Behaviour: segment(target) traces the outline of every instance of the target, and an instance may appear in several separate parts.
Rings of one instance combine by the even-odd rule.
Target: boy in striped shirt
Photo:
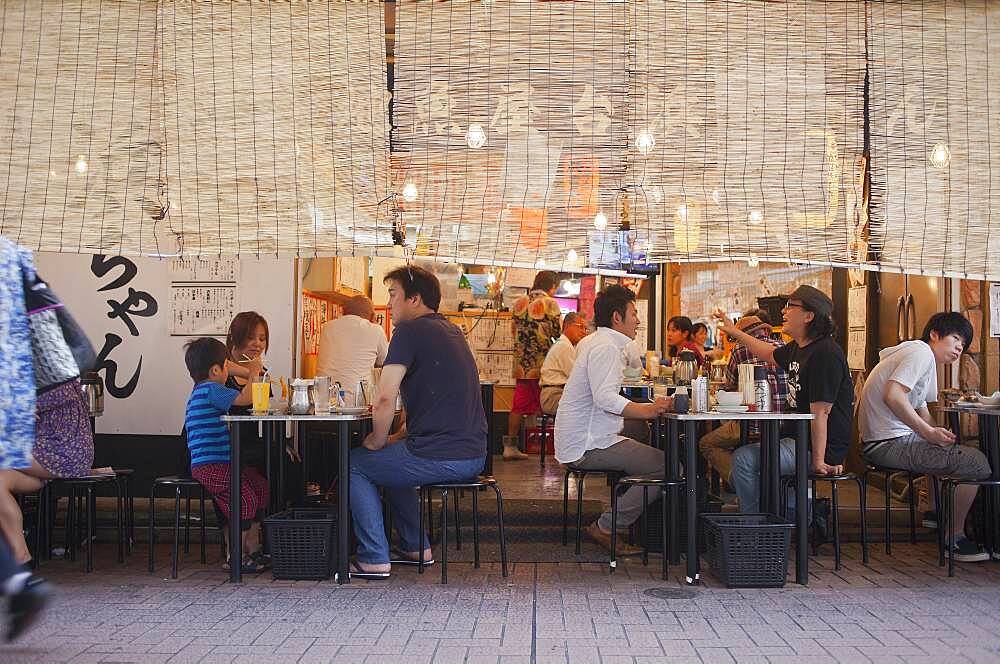
[[[189,342],[185,347],[185,362],[195,386],[187,403],[185,418],[186,437],[191,456],[191,475],[211,493],[217,506],[226,518],[230,520],[230,439],[228,426],[219,419],[233,406],[243,406],[252,404],[251,382],[259,375],[261,367],[259,358],[248,366],[250,379],[241,392],[225,386],[229,374],[226,346],[217,339],[204,337]],[[239,516],[243,533],[243,552],[251,552],[242,563],[243,571],[250,573],[262,571],[266,566],[266,559],[260,549],[260,512],[268,503],[268,483],[254,467],[241,468],[241,507]]]

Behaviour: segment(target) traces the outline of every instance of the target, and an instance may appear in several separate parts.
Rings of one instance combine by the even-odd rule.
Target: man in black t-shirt
[[[783,332],[793,338],[793,342],[780,348],[744,333],[724,319],[723,329],[761,359],[782,367],[788,374],[788,410],[811,415],[815,418],[810,422],[811,472],[821,475],[842,473],[851,438],[853,403],[853,387],[844,353],[833,340],[834,324],[832,320],[833,303],[827,295],[812,286],[801,285],[791,294],[783,311]],[[741,512],[759,512],[759,448],[756,444],[742,447],[733,454],[730,482],[739,496]],[[795,466],[794,442],[784,438],[780,447],[780,468],[782,474],[793,474]]]
[[[485,463],[487,426],[481,396],[477,365],[462,331],[436,311],[441,297],[439,281],[431,272],[415,266],[405,266],[389,272],[383,281],[388,285],[390,313],[395,327],[381,374],[372,413],[373,429],[360,448],[352,450],[350,468],[350,500],[357,546],[357,560],[351,566],[352,576],[370,579],[388,579],[391,563],[415,564],[423,547],[425,563],[433,559],[427,535],[419,531],[419,510],[416,486],[437,482],[466,481],[477,477]],[[392,509],[401,545],[399,551],[390,552],[384,528],[380,486]],[[405,429],[389,435],[399,393],[407,412]]]

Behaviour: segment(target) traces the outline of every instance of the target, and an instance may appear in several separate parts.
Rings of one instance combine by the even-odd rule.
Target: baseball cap
[[[795,290],[788,298],[790,300],[799,300],[807,310],[814,312],[815,314],[828,316],[832,315],[833,309],[833,302],[825,293],[814,287],[807,285],[800,285]]]

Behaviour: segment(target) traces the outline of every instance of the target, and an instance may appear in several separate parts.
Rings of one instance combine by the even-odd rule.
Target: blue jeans
[[[740,511],[744,513],[760,513],[760,444],[756,443],[740,447],[733,453],[730,483],[739,498]],[[793,475],[795,471],[795,441],[787,438],[782,438],[779,445],[780,471],[781,475]],[[794,511],[794,493],[789,500],[789,507]]]
[[[426,458],[412,454],[403,440],[376,451],[361,447],[350,450],[350,503],[357,545],[357,558],[359,562],[372,565],[389,563],[389,544],[386,536],[378,487],[383,487],[393,514],[402,549],[410,553],[430,547],[426,534],[419,532],[419,504],[416,486],[438,482],[465,481],[475,478],[484,468],[485,456],[472,459],[450,460]]]

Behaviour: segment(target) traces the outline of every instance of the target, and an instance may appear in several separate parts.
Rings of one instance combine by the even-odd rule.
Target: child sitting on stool
[[[202,337],[185,344],[185,363],[195,384],[186,406],[185,425],[191,458],[191,475],[211,493],[217,506],[226,518],[230,520],[230,439],[228,426],[219,419],[234,405],[250,405],[252,401],[252,383],[259,375],[262,367],[259,358],[248,364],[249,379],[242,392],[225,386],[229,373],[227,362],[228,351],[223,343],[214,338]],[[267,567],[266,559],[260,548],[260,512],[268,503],[268,485],[264,477],[253,467],[241,468],[241,498],[240,515],[244,556],[242,568],[245,573],[261,572]],[[251,550],[251,541],[256,545]]]

